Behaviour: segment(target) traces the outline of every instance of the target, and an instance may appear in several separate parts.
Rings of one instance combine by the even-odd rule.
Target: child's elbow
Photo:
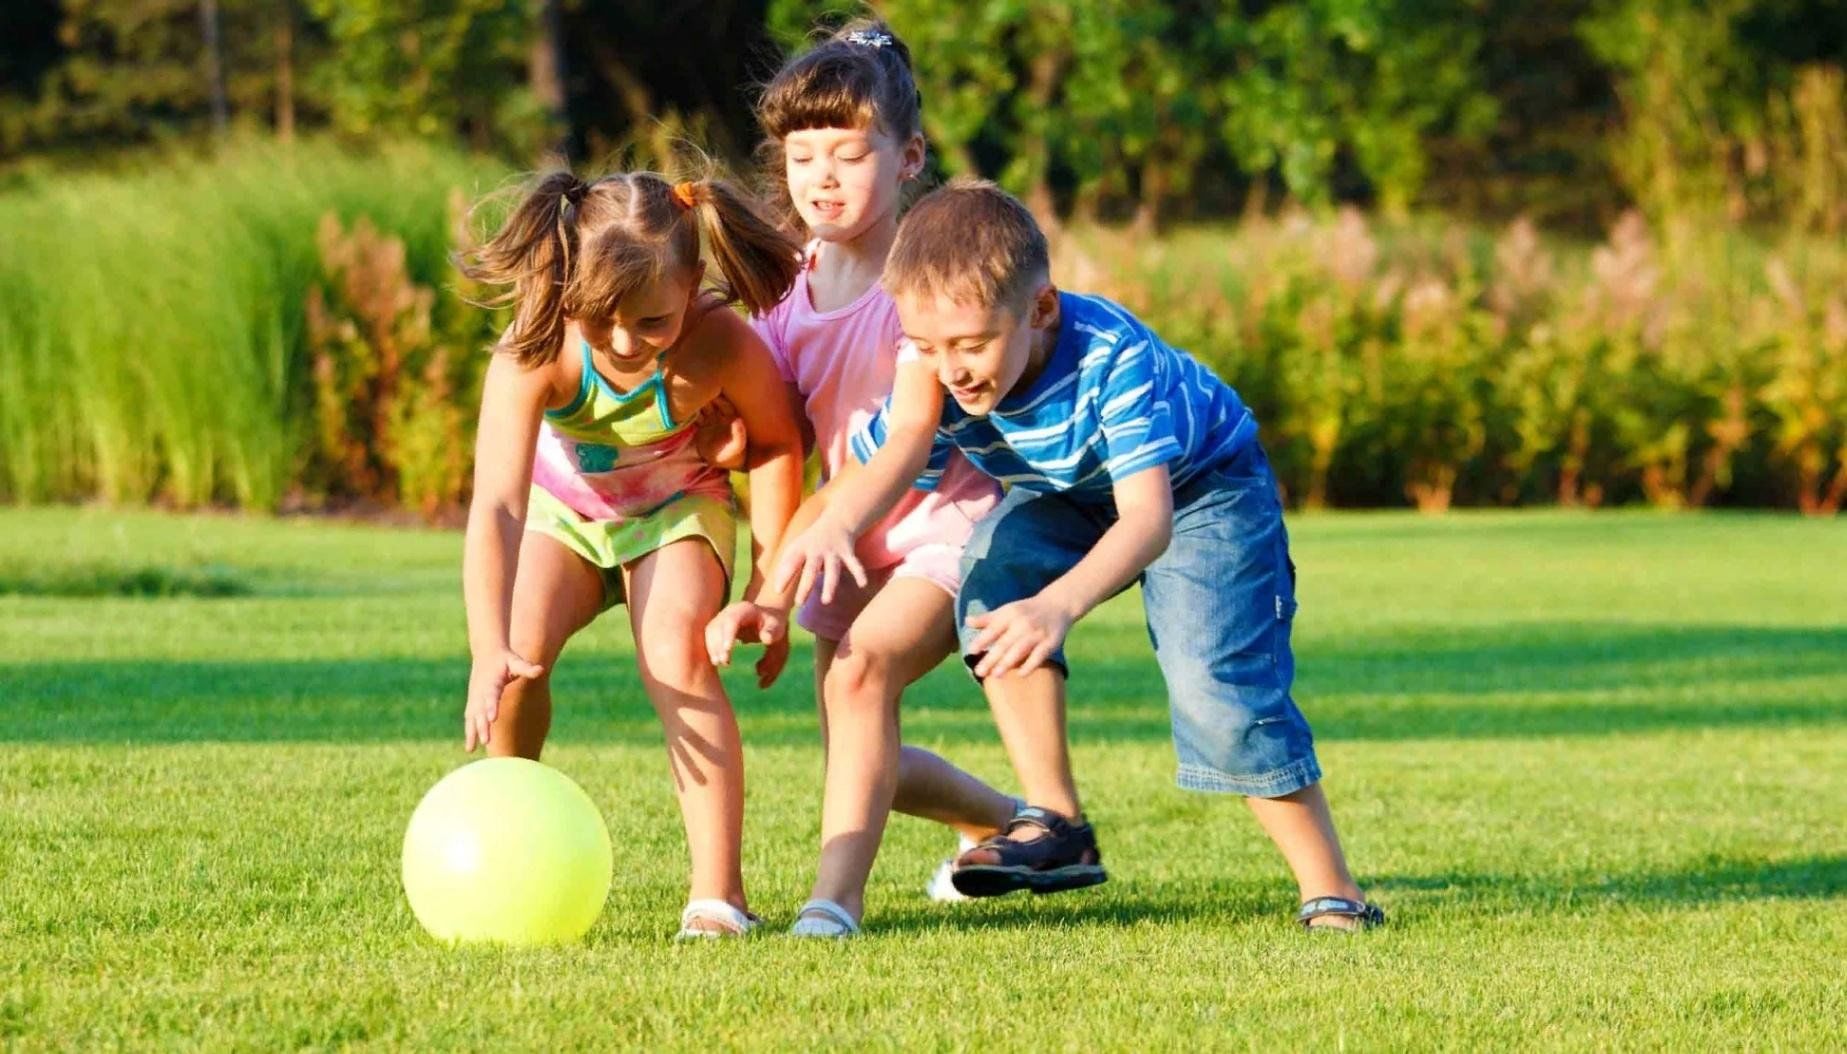
[[[1161,516],[1154,524],[1149,541],[1150,555],[1150,560],[1160,557],[1170,546],[1173,536],[1173,520],[1171,515]]]
[[[798,474],[804,455],[802,439],[799,435],[793,434],[786,437],[780,437],[763,442],[753,442],[748,446],[745,460],[747,468],[752,471],[763,468],[794,469]]]

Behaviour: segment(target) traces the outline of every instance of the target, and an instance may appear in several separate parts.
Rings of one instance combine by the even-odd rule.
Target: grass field
[[[1162,691],[1132,601],[1113,603],[1073,635],[1075,761],[1114,876],[1093,892],[940,908],[920,888],[950,840],[919,821],[895,820],[872,885],[868,937],[842,946],[767,937],[709,947],[668,941],[683,891],[683,850],[659,738],[633,677],[620,620],[594,628],[563,657],[556,680],[561,709],[547,759],[580,781],[605,812],[618,850],[617,881],[603,918],[583,946],[544,951],[448,950],[421,935],[397,887],[402,826],[425,788],[460,761],[458,715],[465,672],[456,535],[308,522],[45,509],[0,514],[0,1048],[573,1048],[1386,1049],[1463,1048],[1840,1049],[1847,1005],[1847,524],[1770,516],[1606,514],[1339,515],[1293,523],[1301,586],[1299,698],[1316,727],[1330,795],[1361,879],[1393,915],[1389,928],[1355,939],[1304,936],[1288,925],[1293,889],[1240,803],[1176,792]],[[748,872],[754,904],[780,930],[807,889],[817,837],[820,767],[802,649],[772,693],[731,678],[749,752]],[[982,703],[947,667],[912,693],[906,733],[998,781],[1009,776]]]

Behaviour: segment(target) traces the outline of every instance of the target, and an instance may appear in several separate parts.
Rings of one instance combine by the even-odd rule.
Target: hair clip
[[[844,35],[843,40],[850,44],[873,48],[880,48],[893,44],[893,38],[887,33],[874,31],[856,30]]]

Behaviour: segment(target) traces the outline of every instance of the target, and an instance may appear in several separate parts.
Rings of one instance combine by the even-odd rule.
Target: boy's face
[[[928,294],[908,294],[895,298],[901,327],[922,358],[935,369],[939,382],[964,412],[978,416],[987,415],[1008,394],[1024,382],[1031,383],[1043,368],[1047,350],[1036,337],[1057,317],[1057,290],[1047,281],[1020,304],[980,305]]]

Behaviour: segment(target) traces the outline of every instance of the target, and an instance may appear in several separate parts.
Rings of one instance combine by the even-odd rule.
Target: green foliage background
[[[1829,514],[1847,498],[1847,75],[1847,6],[1813,0],[1567,0],[1290,0],[1229,4],[1168,0],[938,0],[709,2],[686,18],[652,5],[526,0],[67,0],[12,11],[0,54],[0,498],[286,507],[358,500],[438,515],[464,498],[473,388],[495,323],[447,264],[464,204],[562,150],[589,169],[618,154],[658,157],[686,138],[745,168],[756,136],[748,110],[757,84],[820,27],[868,11],[890,20],[914,54],[937,174],[989,175],[1023,195],[1056,235],[1061,280],[1118,297],[1231,380],[1257,407],[1291,499],[1304,504],[1773,504]],[[229,120],[211,120],[213,53]],[[219,49],[205,48],[207,12],[215,12]]]

